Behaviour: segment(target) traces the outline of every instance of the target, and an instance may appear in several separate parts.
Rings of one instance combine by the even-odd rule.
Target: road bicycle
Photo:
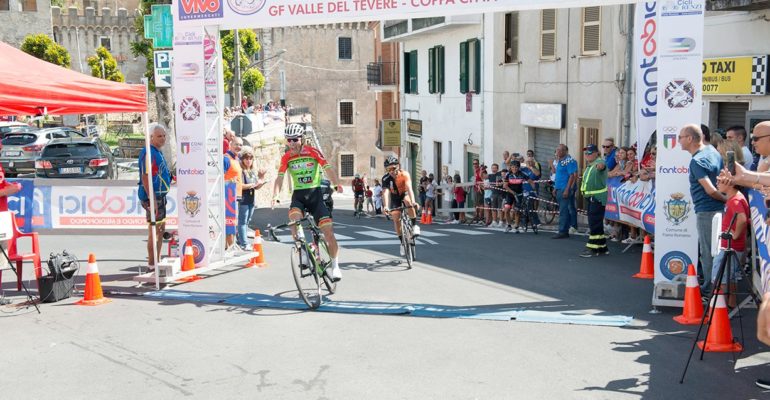
[[[516,209],[520,217],[520,226],[523,226],[525,232],[531,229],[533,233],[538,234],[539,221],[536,201],[539,200],[533,192],[525,192],[527,193],[517,194],[517,204],[522,208]]]
[[[402,233],[400,246],[402,247],[406,261],[407,261],[408,269],[412,269],[412,264],[416,259],[416,242],[413,233],[413,226],[406,210],[410,208],[416,208],[416,206],[403,206],[398,208],[389,210],[390,212],[397,211],[401,211],[400,216],[400,224]]]
[[[295,226],[298,231],[291,252],[291,270],[300,296],[310,309],[316,309],[324,302],[321,290],[322,283],[326,288],[329,294],[335,294],[337,284],[330,276],[332,261],[328,250],[328,246],[320,230],[311,215],[307,215],[300,220],[273,227],[269,225],[267,230],[269,235],[273,240],[278,241],[274,231],[285,228]],[[305,237],[303,225],[311,232],[312,241],[308,242]]]
[[[541,192],[541,197],[537,208],[540,215],[540,220],[544,223],[548,225],[552,224],[558,214],[559,210],[558,202],[554,194],[554,188],[553,181],[549,181],[545,183],[543,190]]]
[[[354,216],[359,219],[361,218],[361,217],[364,213],[363,209],[364,197],[362,196],[356,196],[354,202],[355,203],[355,207]]]

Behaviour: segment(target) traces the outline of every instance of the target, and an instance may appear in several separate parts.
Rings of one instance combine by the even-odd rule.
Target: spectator
[[[599,149],[595,144],[590,144],[583,149],[585,160],[588,164],[584,172],[581,184],[581,191],[588,204],[589,239],[585,251],[579,255],[585,258],[609,254],[609,249],[607,248],[603,222],[607,197],[607,167],[603,159],[599,157]]]
[[[456,208],[456,203],[454,193],[454,184],[452,176],[446,175],[443,186],[447,188],[445,192],[440,185],[438,192],[442,197],[444,204],[444,209]],[[455,212],[448,212],[447,223],[453,223]]]
[[[729,140],[724,140],[717,145],[717,150],[725,163],[727,159],[727,151],[733,151],[734,153],[736,162],[744,166],[745,161],[741,147],[741,145],[737,142]]]
[[[726,137],[728,141],[733,141],[739,144],[741,148],[741,152],[743,153],[743,158],[744,162],[742,164],[746,169],[750,169],[753,162],[753,156],[751,151],[746,145],[747,131],[743,126],[737,125],[738,126],[733,126],[727,129],[726,133]]]
[[[511,156],[510,152],[506,150],[507,151],[503,151],[502,156],[502,163],[499,165],[503,165],[505,169],[509,164],[511,160]]]
[[[248,100],[247,96],[243,96],[242,100],[241,101],[241,112],[245,113],[248,107]]]
[[[367,214],[370,214],[373,210],[374,212],[373,196],[373,192],[370,187],[367,184],[365,193],[366,201],[366,210]]]
[[[234,139],[236,137],[234,131],[233,131],[229,128],[225,126],[224,129],[223,140],[223,144],[222,148],[223,154],[226,154],[230,149],[230,141]]]
[[[159,261],[165,227],[166,209],[166,196],[169,190],[171,182],[171,173],[167,163],[160,149],[164,146],[166,139],[166,129],[161,125],[156,123],[149,126],[150,136],[150,159],[146,158],[146,148],[142,148],[138,156],[139,176],[138,198],[146,212],[146,219],[149,224],[147,245],[148,259],[148,270],[154,270],[156,261]],[[150,180],[148,180],[148,166],[151,177],[152,191],[154,195],[155,216],[154,217],[156,240],[153,247],[153,219],[151,214],[149,197],[150,189]]]
[[[254,104],[252,100],[249,100],[247,104],[247,107],[244,112],[246,114],[252,114],[256,111],[255,110]]]
[[[717,149],[720,144],[725,141],[725,140],[721,134],[719,129],[716,129],[711,135],[709,144],[716,149]]]
[[[626,174],[625,176],[627,180],[632,177],[637,175],[639,170],[639,161],[637,158],[637,153],[635,147],[629,147],[626,152],[627,157],[626,170]]]
[[[481,175],[483,170],[478,159],[473,159],[472,164],[474,171],[474,185],[472,189],[473,195],[473,200],[475,207],[475,215],[472,223],[484,224],[484,198],[483,179]]]
[[[230,182],[235,184],[235,199],[225,199],[226,202],[230,202],[229,207],[236,210],[236,203],[242,196],[242,173],[239,160],[238,155],[243,145],[242,139],[238,137],[234,137],[230,144],[230,150],[224,156],[225,164],[224,175],[224,179],[226,183]],[[236,229],[226,229],[226,248],[232,248],[235,244]]]
[[[487,175],[486,186],[490,191],[489,200],[487,206],[487,217],[486,222],[487,226],[494,228],[503,228],[502,213],[500,212],[502,205],[502,174],[500,173],[498,164],[494,163],[491,166],[491,170]],[[485,191],[485,202],[487,197]]]
[[[375,211],[375,214],[378,215],[382,214],[382,187],[378,179],[375,179],[374,182],[375,186],[373,190],[373,195]]]
[[[242,171],[242,196],[238,203],[238,223],[236,235],[236,240],[239,246],[243,249],[248,249],[248,244],[246,243],[247,233],[247,227],[252,217],[255,204],[255,191],[261,188],[266,183],[265,176],[266,172],[263,168],[256,171],[254,164],[254,153],[252,148],[248,146],[244,146],[239,154],[240,164]]]
[[[724,271],[723,279],[719,283],[716,281],[719,269],[725,254],[724,250],[728,245],[727,240],[721,239],[720,251],[713,261],[712,272],[712,283],[715,288],[719,285],[719,293],[725,293],[727,282],[727,274],[730,274],[729,290],[730,296],[728,300],[728,306],[732,307],[736,307],[736,289],[735,284],[739,269],[745,260],[746,242],[746,232],[748,224],[750,220],[750,211],[748,203],[743,194],[725,177],[720,176],[717,180],[717,186],[718,190],[727,196],[721,228],[721,232],[730,232],[732,235],[731,245],[736,254],[739,265],[733,265],[733,271]]]
[[[627,155],[626,147],[616,148],[615,155],[615,167],[608,173],[608,177],[625,177],[626,173]]]
[[[455,174],[453,180],[455,185],[453,189],[454,199],[456,204],[454,207],[461,209],[465,208],[466,192],[462,186],[460,186],[461,178],[459,174]],[[464,211],[459,211],[454,214],[456,224],[465,223],[465,215]]]
[[[425,209],[426,195],[426,189],[428,181],[427,170],[422,170],[419,180],[418,187],[418,196],[419,204],[422,208],[424,212]]]
[[[749,187],[756,185],[770,186],[770,174],[766,173],[748,171],[742,166],[736,165],[736,174],[732,183],[738,185]],[[770,158],[770,139],[766,139],[770,134],[770,121],[765,121],[756,125],[753,131],[752,140],[755,150],[761,157]]]
[[[705,145],[711,145],[711,134],[710,130],[708,126],[704,124],[700,124],[701,131],[703,135],[702,143]]]
[[[711,288],[711,272],[712,268],[711,243],[711,226],[713,215],[722,210],[726,199],[724,195],[716,189],[716,178],[723,166],[721,156],[712,146],[708,146],[703,143],[704,134],[700,127],[694,124],[690,124],[683,127],[680,131],[678,139],[682,149],[689,152],[692,156],[689,166],[690,193],[692,197],[697,218],[697,226],[702,277],[704,282],[701,291],[704,295],[709,295]]]
[[[542,175],[542,169],[541,165],[535,158],[533,150],[527,150],[526,155],[526,159],[525,164],[535,176],[535,180],[539,180]],[[536,184],[537,187],[540,184]]]
[[[611,171],[615,168],[616,164],[616,159],[615,155],[618,149],[615,145],[614,138],[608,137],[603,141],[602,147],[606,168],[607,171]]]
[[[551,238],[556,239],[568,238],[570,233],[577,233],[577,213],[575,201],[575,192],[577,177],[577,163],[568,153],[568,147],[563,144],[559,144],[556,151],[554,187],[555,191],[554,195],[559,203],[559,230],[557,234]]]
[[[426,182],[425,191],[426,198],[425,203],[425,207],[426,211],[431,213],[431,217],[435,215],[434,208],[434,203],[436,192],[436,184],[434,180],[434,176],[433,173],[430,173]]]

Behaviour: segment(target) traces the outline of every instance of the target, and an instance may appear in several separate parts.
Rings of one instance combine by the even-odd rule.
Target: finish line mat
[[[429,318],[448,318],[531,322],[619,327],[629,325],[633,318],[629,316],[602,316],[582,314],[572,314],[568,312],[551,312],[520,309],[507,309],[488,307],[464,307],[422,304],[371,302],[330,301],[327,297],[324,303],[315,311],[337,313],[379,315],[399,315]],[[216,304],[261,308],[299,310],[308,310],[307,304],[297,299],[254,293],[234,294],[191,292],[166,290],[149,292],[142,296],[162,300]]]

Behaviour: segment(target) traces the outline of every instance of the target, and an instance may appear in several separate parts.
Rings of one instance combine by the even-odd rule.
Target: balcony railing
[[[397,63],[393,62],[376,62],[367,64],[367,81],[369,86],[385,86],[396,85],[398,81]]]

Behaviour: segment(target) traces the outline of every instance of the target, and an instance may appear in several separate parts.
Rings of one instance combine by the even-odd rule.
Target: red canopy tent
[[[0,115],[38,115],[44,112],[55,115],[127,112],[147,112],[146,89],[144,85],[132,85],[104,80],[90,76],[40,60],[1,41],[0,44]]]

